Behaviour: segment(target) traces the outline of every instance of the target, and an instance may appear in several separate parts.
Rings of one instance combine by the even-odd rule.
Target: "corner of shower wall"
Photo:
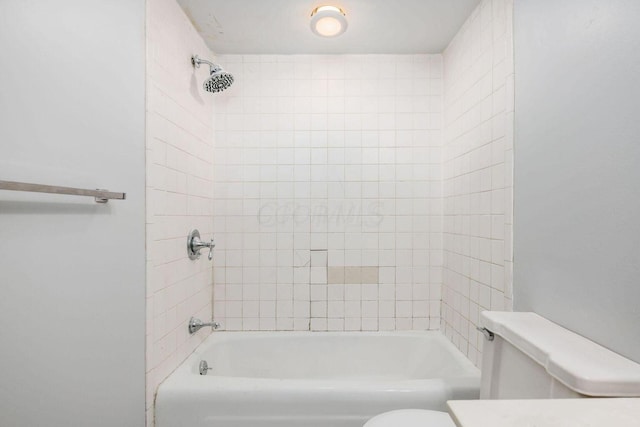
[[[480,366],[483,337],[476,329],[480,312],[484,310],[512,310],[513,148],[514,93],[513,18],[513,0],[482,0],[444,52],[444,134],[443,167],[444,223],[444,264],[442,310],[442,331],[472,362]]]
[[[187,331],[189,316],[196,316],[208,321],[212,313],[213,269],[206,256],[194,261],[188,259],[186,251],[186,236],[191,229],[198,228],[204,240],[213,237],[213,95],[202,90],[202,82],[206,76],[204,69],[195,70],[190,61],[191,55],[196,54],[210,60],[213,55],[175,0],[147,0],[147,22],[146,179],[146,260],[147,265],[146,400],[147,426],[154,426],[154,398],[158,385],[210,334],[210,328],[205,328],[192,336]]]

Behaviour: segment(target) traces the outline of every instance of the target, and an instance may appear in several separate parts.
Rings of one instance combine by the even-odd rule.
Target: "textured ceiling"
[[[313,0],[177,0],[214,53],[290,54],[355,53],[439,53],[444,49],[479,2],[479,0],[339,0],[326,2]],[[310,12],[316,7],[328,4],[338,6],[347,12],[348,30],[342,35],[332,39],[322,38],[313,34],[309,27]]]

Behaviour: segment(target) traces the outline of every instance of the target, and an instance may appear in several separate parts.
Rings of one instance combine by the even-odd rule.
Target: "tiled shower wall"
[[[464,354],[477,364],[481,361],[482,335],[475,330],[481,310],[512,310],[512,224],[514,76],[512,30],[513,0],[483,0],[466,22],[444,53],[444,146],[443,150],[444,240],[443,331]]]
[[[441,118],[442,100],[442,55],[367,55],[303,56],[228,55],[219,57],[220,64],[236,76],[237,84],[215,97],[215,235],[218,242],[215,259],[214,314],[227,330],[379,330],[439,328],[442,273]]]
[[[190,337],[186,329],[190,315],[209,321],[212,310],[212,263],[204,257],[196,261],[189,260],[186,251],[186,237],[191,228],[198,228],[205,239],[212,237],[213,219],[212,197],[213,193],[213,120],[212,97],[202,90],[201,83],[207,75],[206,67],[195,71],[190,62],[190,55],[197,54],[204,58],[212,59],[212,55],[175,0],[149,0],[147,4],[147,137],[146,150],[147,188],[146,192],[147,302],[147,425],[153,425],[153,410],[154,394],[158,386],[195,348],[211,331],[207,327]]]

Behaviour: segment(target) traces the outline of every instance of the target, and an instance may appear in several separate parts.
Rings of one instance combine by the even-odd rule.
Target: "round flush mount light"
[[[333,6],[321,6],[314,9],[311,14],[311,21],[310,23],[311,29],[316,35],[324,37],[335,37],[340,35],[346,31],[347,25],[346,14],[341,8]]]

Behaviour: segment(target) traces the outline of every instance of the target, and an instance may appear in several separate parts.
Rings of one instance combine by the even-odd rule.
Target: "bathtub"
[[[479,395],[479,371],[438,331],[423,332],[355,333],[296,332],[213,332],[189,358],[160,385],[156,399],[156,427],[361,427],[370,417],[385,411],[404,408],[418,408],[446,410],[445,401],[451,399],[477,399]],[[199,375],[199,362],[204,359],[211,368],[206,375]]]

